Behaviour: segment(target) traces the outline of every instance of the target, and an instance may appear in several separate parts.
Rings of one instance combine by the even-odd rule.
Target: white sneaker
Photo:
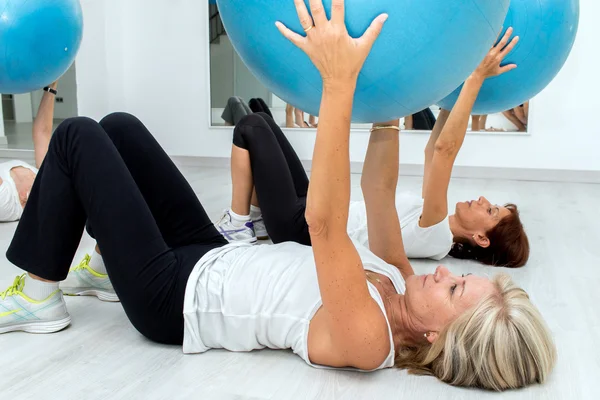
[[[113,302],[118,302],[119,299],[107,274],[100,273],[92,269],[89,265],[91,257],[87,253],[80,264],[74,267],[70,270],[66,280],[60,283],[60,288],[65,295],[72,296],[95,296],[102,301]]]
[[[22,292],[25,285],[25,275],[21,275],[16,278],[11,286],[6,290],[0,293],[0,334],[17,331],[22,331],[32,333],[51,333],[59,331],[68,326],[71,322],[71,318],[67,310],[65,301],[60,290],[58,289],[45,299],[41,301],[33,300]]]
[[[258,240],[268,240],[269,236],[263,219],[260,217],[259,219],[253,220],[252,221],[252,222],[254,226],[254,231],[256,236]]]
[[[244,226],[240,227],[236,227],[232,222],[231,216],[229,210],[225,210],[223,215],[215,225],[216,228],[223,237],[231,243],[233,242],[254,243],[258,241],[254,229],[254,224],[250,221],[246,222]]]

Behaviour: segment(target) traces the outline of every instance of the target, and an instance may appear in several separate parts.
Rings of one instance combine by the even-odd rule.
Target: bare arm
[[[454,163],[464,141],[472,109],[485,79],[502,74],[517,67],[513,64],[501,66],[502,61],[518,42],[518,36],[509,43],[513,28],[509,28],[500,42],[490,50],[482,62],[465,83],[455,105],[434,146],[433,154],[429,168],[426,185],[424,185],[424,206],[422,215],[419,223],[421,227],[428,227],[437,224],[448,216],[447,193]]]
[[[344,24],[344,0],[332,0],[331,21],[327,20],[321,0],[310,0],[314,27],[303,0],[295,0],[300,22],[307,33],[307,37],[303,37],[278,24],[283,34],[306,53],[320,72],[323,79],[323,95],[319,115],[320,119],[313,157],[313,166],[307,198],[306,217],[311,238],[323,308],[331,354],[329,364],[335,366],[349,366],[366,369],[376,368],[385,358],[389,350],[389,340],[385,318],[377,304],[370,296],[366,282],[366,277],[359,254],[347,234],[347,225],[350,195],[349,135],[353,96],[358,75],[367,56],[385,21],[383,16],[377,18],[361,39],[351,39]],[[387,349],[366,343],[386,343]]]
[[[422,189],[422,197],[425,198],[425,190],[428,181],[431,168],[431,160],[432,162],[436,142],[446,123],[450,114],[449,110],[441,109],[440,113],[437,119],[433,129],[430,135],[429,140],[426,146],[425,151],[424,171],[424,175]]]
[[[55,95],[48,92],[44,92],[37,115],[34,121],[32,133],[33,139],[35,157],[36,167],[39,169],[47,153],[52,134],[55,102]],[[57,81],[48,87],[56,90],[57,86]]]
[[[361,185],[366,204],[370,250],[376,255],[388,263],[397,267],[405,279],[409,276],[415,274],[406,255],[404,248],[400,223],[395,203],[396,189],[398,179],[399,163],[399,131],[392,129],[374,130],[371,134],[362,175]],[[381,125],[385,126],[398,126],[400,121],[393,121]]]

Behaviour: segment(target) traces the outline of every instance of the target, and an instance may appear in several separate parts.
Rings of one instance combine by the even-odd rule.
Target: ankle
[[[255,220],[259,219],[262,217],[262,213],[260,207],[259,207],[252,205],[251,204],[250,211],[250,219],[254,221]]]
[[[105,263],[104,263],[102,255],[94,251],[91,256],[90,258],[89,267],[96,272],[102,274],[107,274]]]
[[[232,210],[230,208],[229,212],[229,216],[230,214],[232,224],[236,227],[241,227],[251,220],[249,214],[247,215],[241,215],[236,213]]]
[[[34,280],[46,283],[58,283],[55,281],[53,281],[45,279],[33,274],[29,273],[26,275]]]
[[[59,289],[59,285],[58,282],[45,280],[39,280],[42,279],[34,275],[28,273],[25,278],[25,283],[23,287],[22,292],[28,297],[32,299],[37,301],[41,301],[46,299]]]

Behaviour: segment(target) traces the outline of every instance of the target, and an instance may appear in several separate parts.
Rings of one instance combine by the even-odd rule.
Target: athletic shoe
[[[22,292],[25,285],[25,275],[21,275],[16,277],[12,285],[6,290],[0,293],[0,334],[15,331],[22,331],[32,333],[52,333],[62,330],[70,324],[71,318],[67,310],[65,301],[59,288],[42,301],[33,300]]]
[[[254,231],[256,236],[258,240],[268,240],[269,236],[263,219],[259,218],[260,219],[252,220],[252,222],[254,226]]]
[[[66,280],[60,283],[60,287],[64,294],[70,296],[95,296],[102,301],[113,302],[118,302],[119,299],[107,274],[100,273],[92,269],[89,265],[91,258],[89,254],[86,254],[81,263],[70,270]]]
[[[237,227],[232,223],[232,219],[229,210],[225,210],[223,215],[215,225],[216,228],[223,237],[231,243],[235,242],[252,243],[258,242],[254,229],[254,224],[250,221],[246,222],[242,227]]]

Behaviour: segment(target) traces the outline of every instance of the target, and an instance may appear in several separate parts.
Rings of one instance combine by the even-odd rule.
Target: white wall
[[[13,95],[13,101],[15,113],[15,122],[20,123],[30,123],[33,121],[32,110],[32,98],[30,93],[23,94],[19,94]]]
[[[0,138],[5,138],[4,117],[3,119],[3,106],[1,100],[0,102]]]
[[[83,47],[78,59],[78,90],[80,114],[98,118],[110,110],[124,110],[133,112],[143,119],[171,155],[229,157],[231,143],[229,131],[210,127],[208,15],[208,4],[194,0],[155,0],[150,8],[145,1],[82,0],[86,21]],[[531,103],[530,136],[520,135],[509,136],[486,134],[470,135],[457,161],[460,166],[580,170],[600,171],[600,133],[595,120],[599,107],[600,78],[596,70],[598,60],[596,39],[600,34],[600,25],[596,23],[595,16],[600,14],[600,2],[593,0],[581,0],[581,21],[579,35],[571,57],[555,81]],[[427,136],[421,133],[405,133],[402,138],[401,159],[403,163],[420,164]],[[302,159],[310,159],[315,135],[307,130],[290,130],[289,137]],[[353,161],[363,161],[369,134],[364,131],[352,131],[351,155]],[[98,42],[90,43],[94,37]]]

